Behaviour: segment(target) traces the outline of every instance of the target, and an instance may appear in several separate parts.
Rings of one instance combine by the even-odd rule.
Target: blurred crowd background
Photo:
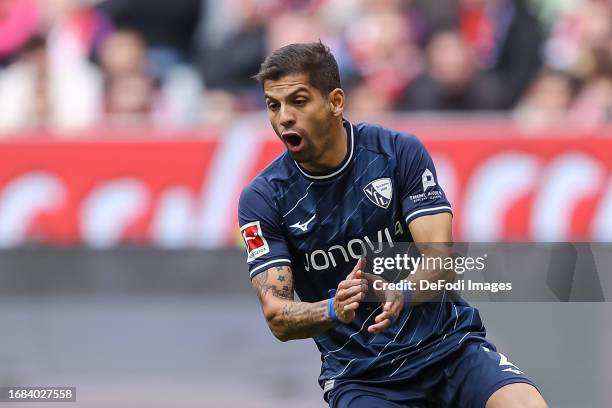
[[[229,123],[235,114],[265,109],[258,85],[251,79],[268,52],[289,43],[321,40],[331,48],[338,60],[350,111],[364,113],[442,111],[505,111],[523,125],[535,127],[563,120],[592,129],[612,120],[612,0],[227,0],[0,0],[0,136],[25,129],[77,130],[95,126],[194,126],[204,122],[221,125]]]
[[[336,54],[348,100],[348,118],[372,121],[423,136],[436,164],[438,177],[454,207],[454,239],[476,242],[612,241],[612,53],[612,0],[0,0],[0,328],[0,385],[40,385],[77,386],[77,407],[181,407],[208,406],[268,408],[325,407],[317,382],[319,355],[312,341],[276,343],[266,325],[249,280],[236,218],[240,189],[283,149],[267,124],[260,87],[252,78],[269,51],[293,42],[322,40]],[[479,306],[492,340],[535,380],[553,407],[612,407],[611,303],[483,303]],[[597,264],[607,300],[612,296],[612,261]],[[581,266],[575,259],[561,258],[564,263]],[[611,260],[609,245],[600,250]]]

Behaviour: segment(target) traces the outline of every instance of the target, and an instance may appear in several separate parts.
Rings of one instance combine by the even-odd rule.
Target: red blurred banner
[[[237,235],[236,214],[240,189],[282,150],[282,145],[271,137],[264,123],[254,128],[243,127],[219,136],[202,138],[201,134],[183,135],[177,140],[136,138],[120,141],[22,142],[0,143],[0,247],[11,247],[28,242],[62,245],[82,244],[102,248],[124,243],[176,248],[191,247],[213,248],[236,244]],[[471,125],[472,132],[452,127],[453,134],[461,133],[460,137],[445,136],[449,126],[421,128],[417,133],[429,148],[437,167],[438,177],[454,208],[455,239],[477,241],[518,240],[554,241],[575,240],[612,241],[612,139],[589,134],[547,132],[528,137],[504,126],[503,137],[488,135],[488,127]],[[409,123],[400,122],[393,125],[409,132]]]

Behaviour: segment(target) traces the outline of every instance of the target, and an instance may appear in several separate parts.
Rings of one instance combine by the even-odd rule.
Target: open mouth
[[[293,132],[287,132],[282,135],[282,139],[284,140],[287,145],[288,148],[293,151],[299,150],[303,142],[303,138],[297,133]]]

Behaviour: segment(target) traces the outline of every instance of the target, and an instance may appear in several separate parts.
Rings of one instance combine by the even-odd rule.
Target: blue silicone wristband
[[[332,322],[337,322],[338,320],[334,307],[335,297],[332,297],[328,299],[328,305],[327,309],[328,313],[328,316]]]

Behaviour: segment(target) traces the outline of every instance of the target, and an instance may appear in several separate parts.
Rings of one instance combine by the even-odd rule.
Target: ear
[[[330,110],[333,116],[337,117],[341,117],[344,109],[344,105],[345,97],[343,90],[339,88],[337,88],[330,92],[329,97],[329,102]]]

